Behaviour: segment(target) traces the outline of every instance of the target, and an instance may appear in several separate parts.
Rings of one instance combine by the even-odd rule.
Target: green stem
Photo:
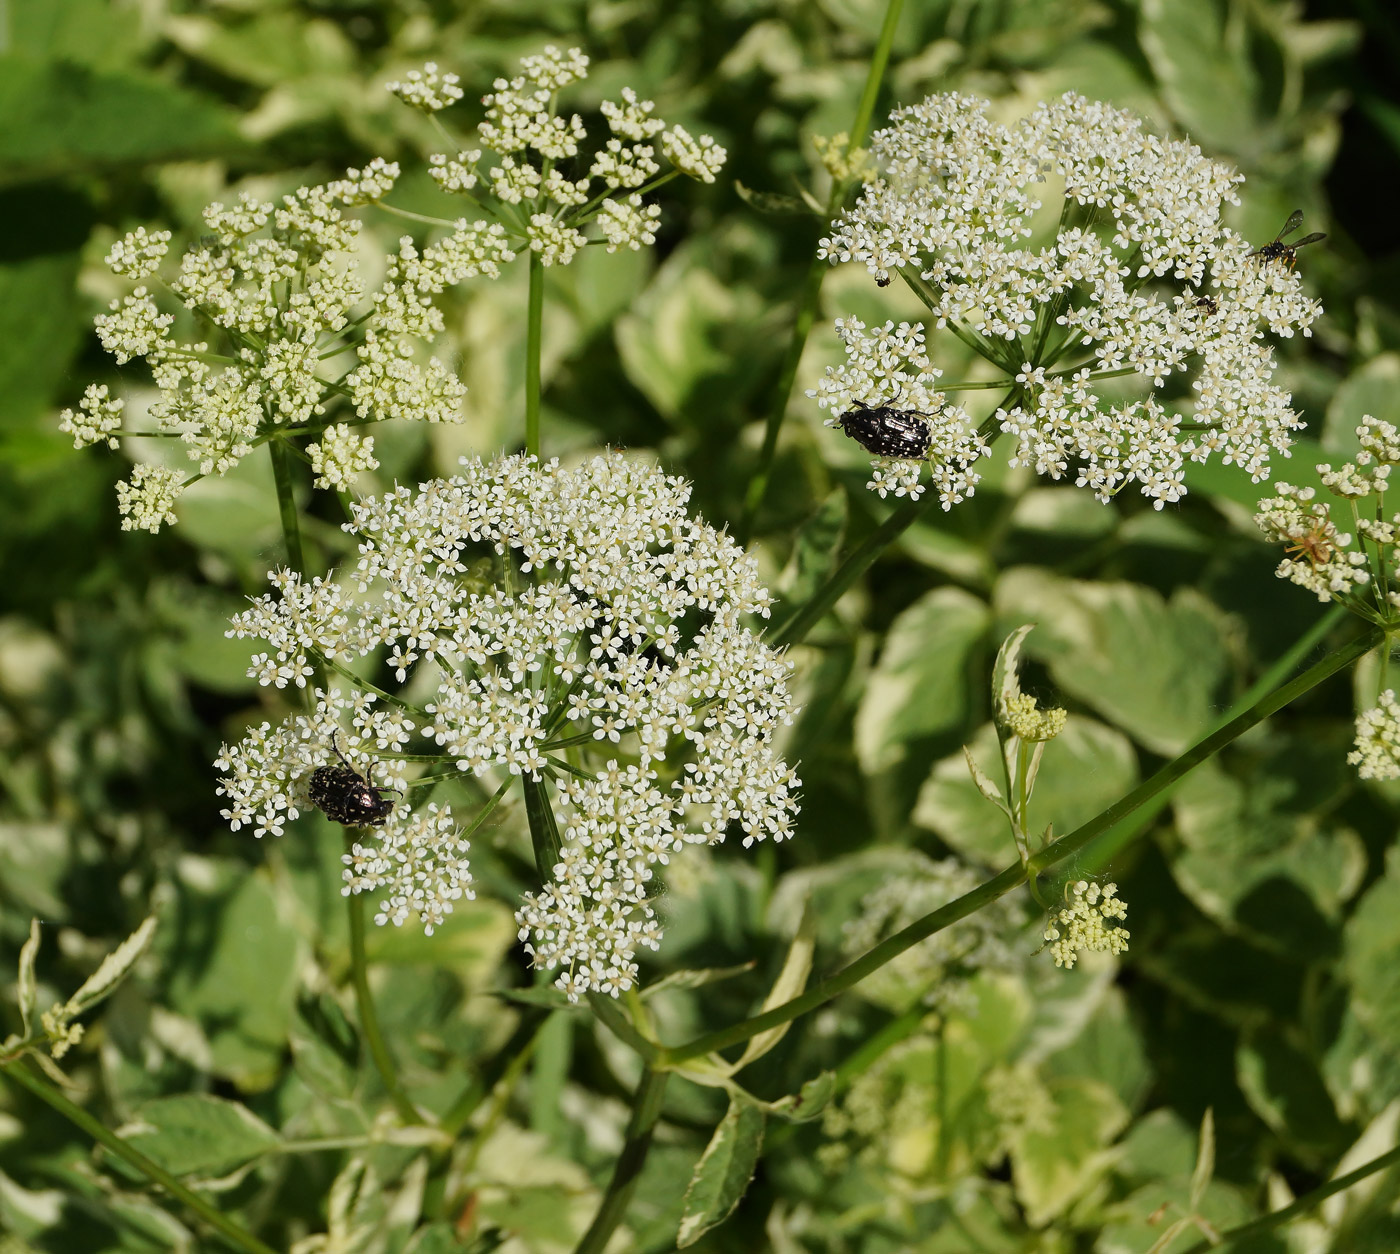
[[[525,452],[540,457],[541,347],[544,285],[543,265],[537,252],[531,250],[528,263],[528,296],[525,377],[526,403],[525,426]]]
[[[1309,1211],[1330,1197],[1351,1187],[1371,1175],[1387,1167],[1400,1162],[1400,1147],[1395,1147],[1364,1164],[1360,1167],[1317,1188],[1287,1206],[1255,1220],[1220,1234],[1218,1240],[1203,1240],[1185,1250],[1185,1254],[1206,1254],[1206,1251],[1220,1250],[1233,1245],[1242,1238],[1271,1230]]]
[[[1372,627],[1328,655],[1292,681],[1279,688],[1166,765],[1138,787],[1073,832],[1047,846],[1022,866],[1019,861],[972,891],[908,925],[806,993],[727,1028],[703,1035],[681,1046],[662,1049],[662,1063],[669,1066],[742,1043],[761,1032],[783,1025],[831,1000],[917,944],[1003,896],[1033,876],[1080,851],[1094,839],[1173,784],[1257,724],[1370,651],[1385,637],[1380,627]]]
[[[872,54],[864,86],[850,133],[848,151],[863,144],[869,129],[880,85],[887,67],[898,22],[903,6],[903,0],[889,0],[875,48]]]
[[[758,466],[748,486],[737,536],[739,544],[747,544],[770,481],[777,443],[803,353],[819,307],[822,282],[832,263],[814,256],[807,272],[792,329],[767,417]],[[848,141],[847,153],[863,144],[869,128],[880,86],[889,58],[903,0],[888,0],[881,30],[867,70],[867,75]],[[850,188],[849,182],[835,180],[830,192],[823,221],[823,230],[841,207]]]
[[[542,885],[547,884],[553,879],[554,869],[560,860],[562,843],[544,780],[533,780],[526,776],[522,778],[527,818],[537,870]]]
[[[347,898],[350,934],[351,971],[360,1023],[375,1066],[398,1114],[406,1124],[421,1125],[425,1122],[399,1083],[391,1056],[383,1038],[369,985],[365,946],[365,906],[361,894],[353,893]]]
[[[274,438],[268,442],[288,563],[292,570],[304,574],[306,569],[297,508],[292,480],[292,455],[284,440]]]
[[[817,592],[804,604],[781,623],[774,623],[764,634],[767,643],[776,648],[800,642],[891,543],[938,500],[935,492],[927,491],[916,501],[905,500],[849,554]]]
[[[650,1064],[659,1059],[662,1050],[656,1043],[648,1039],[621,1010],[610,996],[600,993],[588,993],[588,999],[590,1007],[599,1020],[622,1041],[628,1045],[645,1061]]]
[[[27,1063],[22,1061],[0,1069],[0,1073],[27,1090],[62,1115],[114,1155],[160,1186],[198,1215],[235,1248],[251,1254],[277,1254],[272,1248],[230,1220],[207,1201],[181,1183],[170,1172],[129,1144],[82,1108],[70,1101],[62,1092],[33,1073]]]
[[[1217,723],[1217,727],[1225,725],[1290,676],[1301,662],[1348,614],[1346,607],[1335,605],[1324,614],[1237,699]],[[1175,791],[1175,785],[1165,790],[1125,821],[1117,824],[1100,835],[1084,850],[1080,860],[1081,869],[1091,874],[1100,871],[1128,843],[1159,814]]]
[[[613,1175],[593,1222],[576,1248],[575,1254],[601,1254],[624,1215],[648,1153],[656,1124],[660,1116],[669,1072],[652,1070],[649,1066],[644,1069],[635,1094],[624,1146],[615,1165]]]

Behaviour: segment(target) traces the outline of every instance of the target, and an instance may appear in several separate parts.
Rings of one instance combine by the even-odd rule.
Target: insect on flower
[[[393,809],[394,801],[383,794],[396,790],[379,788],[352,767],[334,742],[333,748],[342,765],[321,765],[311,775],[308,790],[311,802],[332,820],[346,826],[377,826],[383,823]]]
[[[836,424],[847,435],[873,454],[901,459],[916,460],[927,456],[931,441],[931,428],[925,415],[887,405],[873,406],[862,402],[836,420]]]
[[[1291,270],[1296,263],[1296,250],[1301,247],[1321,241],[1326,238],[1326,233],[1314,232],[1292,243],[1284,243],[1284,237],[1291,234],[1301,226],[1304,211],[1297,209],[1289,217],[1275,239],[1247,255],[1260,257],[1265,262],[1277,260],[1285,261]]]
[[[1195,300],[1192,307],[1202,316],[1215,317],[1219,312],[1219,304],[1216,298],[1209,296],[1202,296]]]

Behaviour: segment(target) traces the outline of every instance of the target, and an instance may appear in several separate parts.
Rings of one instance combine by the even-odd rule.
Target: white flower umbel
[[[139,463],[134,466],[130,480],[118,483],[116,487],[122,530],[144,529],[153,533],[158,531],[163,524],[176,522],[174,505],[182,490],[182,478],[178,472],[166,467]]]
[[[1361,445],[1354,461],[1335,468],[1328,463],[1316,466],[1329,501],[1312,488],[1299,488],[1284,482],[1276,483],[1274,496],[1260,500],[1255,520],[1270,540],[1283,544],[1287,555],[1276,568],[1277,575],[1313,592],[1322,603],[1337,600],[1355,613],[1385,626],[1400,618],[1400,564],[1396,541],[1400,534],[1400,515],[1390,511],[1386,493],[1392,470],[1400,461],[1400,429],[1366,414],[1356,430]],[[1335,520],[1339,515],[1350,529],[1343,531]]]
[[[1271,455],[1286,454],[1301,423],[1273,378],[1274,356],[1266,335],[1307,334],[1321,307],[1305,295],[1288,259],[1251,256],[1251,246],[1220,221],[1242,177],[1188,143],[1156,137],[1133,115],[1070,93],[1039,106],[1013,126],[991,121],[988,101],[954,93],[897,111],[871,144],[882,171],[820,247],[820,257],[863,265],[877,283],[905,280],[928,308],[927,326],[957,335],[1002,372],[1008,397],[981,429],[1013,437],[1012,461],[1055,479],[1068,476],[1104,500],[1133,483],[1159,507],[1185,493],[1184,466],[1218,456],[1259,481],[1269,474]],[[978,477],[971,454],[984,450],[965,416],[945,395],[963,386],[939,379],[912,327],[868,327],[849,317],[838,322],[848,361],[829,370],[814,394],[835,419],[860,403],[922,412],[932,428],[928,459],[945,509],[969,494]],[[890,482],[888,470],[871,485],[879,490]]]
[[[609,252],[653,245],[660,208],[643,199],[656,188],[681,174],[712,184],[725,160],[725,150],[706,134],[698,139],[654,116],[654,101],[641,99],[632,87],[621,88],[621,101],[603,100],[598,107],[612,133],[589,151],[587,130],[579,114],[560,111],[559,94],[587,77],[589,59],[577,48],[563,50],[550,45],[539,55],[523,57],[516,76],[494,80],[492,91],[481,98],[486,110],[471,147],[463,143],[455,154],[437,153],[429,155],[430,174],[442,189],[473,199],[489,215],[513,254],[531,251],[546,265],[568,265],[586,243],[606,243]],[[407,103],[425,107],[403,90],[413,83],[390,85]],[[654,142],[657,137],[670,169],[663,170]],[[573,177],[586,169],[588,177]]]
[[[1116,924],[1126,917],[1126,903],[1116,896],[1118,886],[1113,883],[1102,885],[1080,880],[1067,887],[1067,904],[1053,915],[1042,934],[1057,966],[1073,969],[1080,954],[1086,952],[1106,952],[1115,955],[1127,951],[1130,933]]]
[[[379,466],[373,455],[373,437],[360,435],[344,424],[338,424],[327,429],[318,443],[311,444],[307,450],[316,479],[317,486],[347,491],[353,486],[355,476],[362,471]]]
[[[389,717],[362,693],[357,721],[342,743],[358,770],[377,753],[385,770],[372,782],[412,790],[392,761],[415,734],[415,753],[472,775],[550,781],[563,849],[546,885],[527,895],[516,917],[536,965],[561,971],[557,982],[572,998],[589,989],[617,994],[636,980],[635,951],[658,942],[654,870],[687,841],[784,839],[791,834],[798,780],[774,747],[775,732],[791,717],[787,662],[748,629],[746,617],[767,615],[771,600],[751,560],[730,537],[687,515],[689,485],[614,452],[572,469],[519,456],[464,463],[463,474],[355,504],[348,530],[360,543],[358,564],[335,580],[276,575],[275,589],[234,620],[232,634],[266,641],[248,673],[270,686],[304,686],[319,663],[342,672],[367,654],[383,655],[402,684],[414,668],[432,692],[420,718]],[[275,832],[306,803],[305,782],[316,766],[333,763],[334,701],[321,696],[317,724],[300,717],[253,732],[221,757],[230,824]],[[375,873],[389,853],[354,863],[353,890],[376,891]],[[413,811],[407,801],[385,827],[384,844]],[[391,896],[381,914],[398,922],[403,910]]]
[[[1389,689],[1380,694],[1377,706],[1361,713],[1356,720],[1356,749],[1348,757],[1348,763],[1358,767],[1358,775],[1364,779],[1400,779],[1400,705],[1393,690]]]
[[[324,186],[300,188],[276,204],[242,194],[232,206],[217,201],[204,209],[205,232],[185,253],[166,286],[186,308],[202,339],[182,341],[171,335],[176,315],[162,310],[148,286],[139,286],[95,320],[102,344],[122,363],[141,356],[151,368],[159,394],[146,410],[158,433],[180,437],[198,473],[183,481],[166,469],[159,488],[150,471],[138,472],[119,498],[126,524],[155,529],[174,518],[167,497],[200,476],[225,474],[257,447],[277,437],[308,445],[323,486],[343,486],[345,476],[327,472],[327,441],[348,448],[334,419],[351,411],[366,420],[460,421],[464,388],[448,365],[427,356],[423,345],[444,327],[432,296],[473,274],[499,275],[499,263],[514,258],[501,227],[465,224],[420,254],[409,238],[388,261],[383,287],[367,295],[353,263],[361,224],[343,209],[378,201],[393,188],[398,165],[378,159]],[[90,387],[78,415],[65,410],[59,425],[79,443],[119,444],[122,402]],[[137,279],[151,276],[164,257],[170,234],[138,228],[112,248],[107,260],[117,274]],[[374,463],[349,454],[339,464],[364,469]]]

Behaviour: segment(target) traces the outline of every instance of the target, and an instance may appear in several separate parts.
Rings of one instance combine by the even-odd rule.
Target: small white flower
[[[1307,334],[1321,307],[1302,293],[1297,273],[1251,256],[1250,246],[1220,221],[1242,177],[1188,143],[1152,136],[1136,116],[1070,93],[1006,127],[988,118],[988,101],[953,93],[896,111],[871,144],[882,173],[869,176],[860,199],[820,244],[819,257],[863,265],[882,286],[902,273],[929,304],[928,328],[954,327],[1018,387],[1015,402],[995,413],[994,426],[1014,440],[1011,462],[1089,488],[1104,501],[1133,483],[1160,508],[1185,494],[1184,466],[1216,456],[1260,481],[1302,425],[1273,376],[1274,359],[1264,334]],[[940,418],[923,349],[849,319],[839,320],[847,363],[831,369],[815,395],[837,416],[854,402],[896,406]],[[947,442],[936,429],[929,457],[946,506],[971,492],[971,433],[954,423]],[[1042,186],[1064,185],[1060,225],[1049,239],[1032,238],[1032,219],[1057,207],[1042,205]],[[876,475],[871,486],[888,491],[888,476]],[[1195,398],[1178,402],[1184,378]]]
[[[154,272],[166,254],[172,237],[169,230],[157,230],[148,233],[144,227],[138,227],[112,246],[105,260],[114,273],[129,278],[139,280],[147,277]]]
[[[59,430],[74,436],[74,449],[105,442],[112,449],[118,448],[118,441],[113,434],[121,428],[124,401],[119,398],[109,399],[108,387],[103,384],[90,384],[85,390],[77,415],[70,409],[63,410],[60,416]]]
[[[705,183],[712,183],[727,159],[727,150],[717,144],[710,135],[702,134],[696,141],[682,126],[675,126],[663,131],[661,138],[662,150],[667,159],[684,174]]]
[[[1356,750],[1348,755],[1348,763],[1358,767],[1358,775],[1364,779],[1400,779],[1400,704],[1393,689],[1389,689],[1380,694],[1377,706],[1360,713],[1356,721]]]
[[[378,464],[373,455],[373,436],[359,436],[346,424],[335,424],[325,430],[320,441],[309,445],[307,450],[316,478],[316,486],[347,491],[352,488],[355,477],[359,472],[376,468]]]
[[[231,634],[264,642],[248,672],[268,687],[306,686],[318,656],[345,668],[380,650],[404,683],[411,668],[428,696],[423,724],[385,711],[372,694],[317,693],[316,713],[252,730],[218,759],[230,825],[275,834],[310,803],[305,787],[315,769],[332,761],[336,739],[358,770],[377,760],[375,786],[407,788],[394,760],[415,734],[463,774],[549,780],[564,847],[549,883],[526,895],[516,919],[536,964],[558,970],[565,993],[620,992],[636,981],[636,950],[659,943],[661,928],[651,904],[657,870],[685,842],[781,840],[791,835],[798,780],[776,751],[774,734],[791,719],[787,660],[762,643],[742,620],[770,609],[755,563],[726,535],[687,516],[688,484],[615,453],[570,469],[524,457],[465,462],[462,474],[352,505],[358,562],[335,580],[276,574],[275,589],[234,619]],[[438,903],[452,900],[455,845],[443,844],[446,820],[422,820],[406,800],[376,837],[354,850],[347,882],[354,891],[388,891],[379,919],[397,923],[414,913],[431,923]],[[414,832],[431,833],[433,886],[416,895],[409,884],[424,866]],[[485,587],[465,574],[482,561],[511,568],[511,586]]]
[[[1044,938],[1057,966],[1073,968],[1081,952],[1105,952],[1116,955],[1127,950],[1130,933],[1114,922],[1126,918],[1126,903],[1116,896],[1117,885],[1111,882],[1102,886],[1079,879],[1067,890],[1074,895],[1066,906],[1056,912],[1044,930]]]
[[[660,207],[655,205],[644,205],[641,196],[633,194],[620,203],[610,198],[604,199],[596,221],[607,242],[607,252],[614,252],[623,247],[635,250],[655,244],[655,228],[660,216]]]
[[[145,529],[155,534],[163,524],[175,522],[174,504],[184,484],[179,473],[169,468],[147,464],[136,464],[129,481],[117,483],[119,510],[122,516],[121,526],[123,530]]]
[[[459,76],[453,73],[439,73],[436,63],[428,62],[419,70],[409,70],[404,79],[386,84],[386,89],[405,103],[424,112],[435,112],[446,108],[463,98]]]

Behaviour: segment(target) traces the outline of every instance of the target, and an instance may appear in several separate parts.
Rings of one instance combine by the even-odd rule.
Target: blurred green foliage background
[[[8,0],[0,15],[0,970],[12,970],[33,916],[43,919],[42,988],[60,1000],[154,907],[162,919],[154,949],[67,1062],[83,1102],[109,1125],[233,1119],[183,1163],[230,1212],[280,1250],[568,1250],[591,1214],[617,1148],[636,1062],[586,1016],[555,1011],[500,1106],[474,1104],[499,1079],[539,1016],[492,991],[530,983],[510,918],[524,817],[514,813],[476,842],[481,898],[433,939],[405,931],[371,937],[382,1013],[409,1090],[428,1108],[475,1113],[452,1151],[398,1144],[288,1152],[286,1142],[363,1137],[385,1101],[347,1013],[339,828],[309,817],[276,843],[231,835],[219,818],[210,759],[271,698],[243,675],[247,652],[222,627],[280,558],[275,498],[262,460],[187,494],[179,526],[155,536],[119,531],[112,484],[127,471],[118,454],[73,452],[55,417],[96,379],[139,404],[147,379],[102,354],[90,322],[116,292],[100,261],[116,235],[144,222],[197,235],[205,202],[323,180],[379,154],[405,165],[399,203],[431,202],[425,123],[381,87],[427,59],[464,77],[463,130],[491,79],[546,42],[581,45],[595,60],[580,109],[631,83],[662,113],[727,145],[731,164],[715,186],[670,185],[658,247],[641,254],[588,253],[550,278],[545,321],[545,447],[562,455],[608,443],[655,450],[713,522],[738,519],[798,293],[821,227],[811,215],[759,213],[733,186],[787,195],[823,179],[809,137],[848,129],[884,6],[874,0],[225,0]],[[795,1251],[1144,1251],[1185,1208],[1201,1116],[1214,1110],[1216,1171],[1197,1208],[1218,1229],[1249,1219],[1394,1144],[1400,1127],[1400,789],[1361,784],[1346,766],[1354,693],[1338,680],[1193,775],[1162,810],[1090,850],[1071,874],[1111,873],[1131,907],[1132,949],[1116,967],[1050,968],[1030,929],[1005,938],[1022,957],[1007,971],[970,977],[965,1002],[935,1031],[886,985],[849,995],[800,1023],[746,1078],[773,1098],[834,1067],[843,1091],[825,1120],[775,1131],[738,1213],[696,1248]],[[838,966],[862,894],[906,868],[912,851],[999,869],[1014,851],[967,776],[961,745],[990,746],[988,671],[1005,631],[1032,619],[1030,686],[1071,709],[1070,731],[1047,750],[1037,817],[1064,833],[1191,742],[1321,615],[1321,607],[1280,581],[1250,519],[1258,487],[1214,467],[1166,512],[999,472],[953,514],[926,514],[795,654],[804,709],[788,745],[806,783],[799,838],[776,850],[724,850],[676,869],[652,974],[755,962],[734,980],[657,996],[662,1028],[675,1039],[749,1014],[775,976],[805,894],[819,905],[818,971]],[[1283,372],[1310,429],[1285,478],[1347,447],[1362,412],[1400,423],[1399,17],[1377,0],[908,0],[878,113],[936,90],[977,91],[1011,107],[1070,90],[1132,108],[1238,165],[1248,177],[1234,225],[1263,243],[1296,205],[1330,238],[1299,260],[1328,311],[1314,339],[1282,346]],[[204,1249],[197,1235],[87,1139],[16,1089],[0,1085],[0,1251]],[[835,271],[799,377],[756,544],[774,586],[794,601],[884,514],[863,486],[869,461],[800,394],[838,354],[831,316],[917,317],[898,297]],[[470,389],[462,427],[377,432],[381,485],[418,480],[514,445],[523,406],[524,276],[450,294],[449,346]],[[723,1108],[717,1092],[677,1082],[619,1249],[672,1249],[683,1187]],[[1400,1250],[1400,1191],[1385,1173],[1249,1250]],[[323,566],[346,552],[329,509],[308,531]],[[387,250],[402,225],[369,212],[369,230]],[[1376,670],[1360,668],[1355,688],[1369,703]],[[157,1158],[181,1142],[146,1134]]]

